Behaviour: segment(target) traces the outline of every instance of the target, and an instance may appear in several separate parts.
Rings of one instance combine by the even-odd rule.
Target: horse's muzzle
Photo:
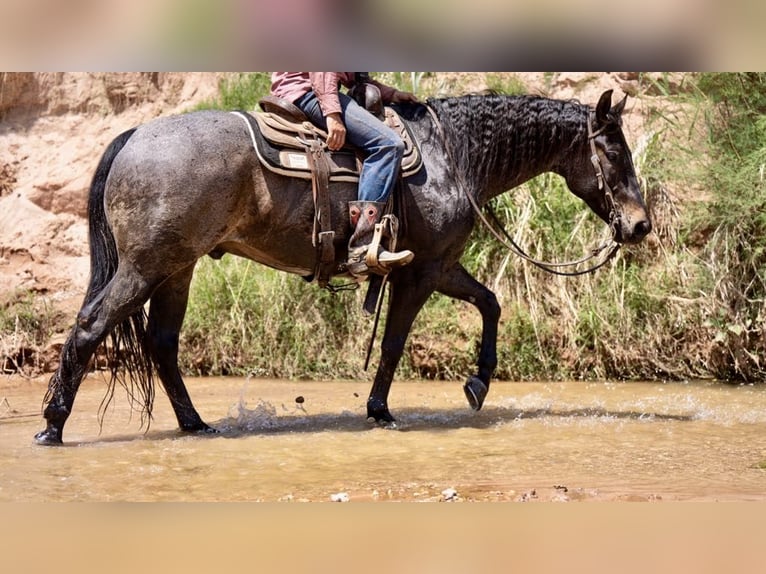
[[[628,223],[623,220],[616,226],[614,240],[619,243],[624,244],[636,244],[640,242],[651,232],[652,228],[651,221],[647,218],[642,218],[635,221],[631,221]]]

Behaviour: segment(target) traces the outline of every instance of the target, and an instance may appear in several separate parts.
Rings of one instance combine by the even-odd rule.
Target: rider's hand
[[[346,134],[346,128],[341,117],[341,113],[332,113],[327,116],[326,120],[328,131],[327,143],[329,150],[336,151],[342,148],[345,142]]]
[[[396,90],[393,95],[392,99],[392,103],[396,103],[411,102],[415,103],[419,102],[418,98],[413,93]]]

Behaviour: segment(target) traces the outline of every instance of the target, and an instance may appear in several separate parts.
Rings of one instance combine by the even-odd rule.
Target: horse
[[[179,337],[195,265],[200,258],[230,253],[308,279],[317,267],[318,253],[313,241],[315,210],[310,181],[268,171],[257,159],[245,121],[231,112],[206,110],[158,118],[118,135],[105,150],[92,179],[88,203],[90,277],[84,299],[43,399],[45,429],[34,435],[38,445],[62,445],[63,429],[94,352],[109,339],[118,364],[111,364],[110,391],[120,382],[150,417],[157,377],[165,390],[181,431],[215,433],[195,409],[178,367]],[[628,95],[612,106],[612,90],[606,90],[595,106],[532,95],[473,94],[429,99],[424,103],[400,105],[397,110],[421,147],[421,169],[401,182],[397,197],[402,226],[397,246],[415,252],[414,261],[388,274],[389,295],[377,369],[366,405],[368,416],[382,426],[395,420],[388,408],[388,394],[413,321],[434,291],[474,305],[482,317],[482,331],[475,372],[463,386],[471,408],[481,410],[497,363],[496,348],[500,308],[495,294],[469,274],[459,261],[478,217],[475,207],[485,206],[491,199],[546,171],[561,174],[570,190],[609,226],[616,244],[638,244],[652,229],[620,120]],[[351,231],[346,205],[357,198],[353,181],[331,184],[331,211],[339,269],[347,254],[345,246]]]

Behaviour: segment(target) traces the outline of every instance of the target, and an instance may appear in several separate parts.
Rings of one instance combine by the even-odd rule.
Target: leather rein
[[[483,224],[502,245],[526,261],[551,274],[563,276],[578,276],[594,272],[603,266],[615,256],[620,247],[619,243],[614,242],[603,260],[586,269],[573,271],[564,271],[560,268],[574,267],[594,259],[609,246],[608,241],[592,249],[590,253],[577,260],[559,263],[540,261],[528,255],[515,241],[505,229],[489,205],[485,206],[490,218],[494,221],[494,225],[490,222],[475,198],[463,183],[461,174],[457,171],[451,149],[445,139],[441,124],[434,110],[427,105],[428,110],[434,121],[448,155],[452,169],[455,173],[457,183],[462,189],[473,209]],[[621,216],[614,199],[612,190],[606,179],[595,145],[595,138],[603,132],[607,125],[603,126],[594,132],[592,128],[593,111],[587,121],[588,137],[591,153],[590,160],[594,167],[599,190],[603,190],[610,211],[608,224],[614,239]]]

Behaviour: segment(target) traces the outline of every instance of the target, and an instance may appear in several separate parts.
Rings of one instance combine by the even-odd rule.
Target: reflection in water
[[[105,386],[93,375],[84,382],[64,434],[65,448],[35,446],[31,437],[44,425],[38,413],[46,382],[9,379],[0,381],[0,500],[68,501],[73,500],[344,500],[435,500],[584,500],[763,499],[766,492],[765,452],[762,439],[766,430],[766,386],[734,386],[712,383],[493,383],[484,409],[476,414],[467,407],[459,382],[396,382],[389,401],[397,422],[394,429],[380,428],[364,419],[368,382],[321,382],[224,379],[189,379],[188,388],[203,418],[221,432],[212,436],[181,434],[165,397],[159,396],[150,430],[145,431],[118,392],[100,429],[97,414]]]

